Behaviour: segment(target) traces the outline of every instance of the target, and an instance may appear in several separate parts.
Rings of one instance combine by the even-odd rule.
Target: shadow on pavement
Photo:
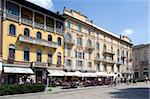
[[[120,91],[116,92],[112,92],[108,93],[111,94],[115,97],[112,98],[126,99],[150,99],[149,95],[150,93],[150,88],[128,88],[124,89],[120,89]]]

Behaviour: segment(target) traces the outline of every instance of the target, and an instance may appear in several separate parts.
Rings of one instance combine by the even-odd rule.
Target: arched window
[[[51,63],[52,65],[52,58],[53,54],[52,51],[49,51],[48,54],[48,63]]]
[[[37,39],[42,39],[42,35],[41,32],[37,32]]]
[[[118,48],[117,53],[119,57],[120,53],[119,49]]]
[[[24,31],[24,35],[28,37],[30,36],[30,32],[28,28],[25,28]]]
[[[92,45],[91,39],[90,41],[89,39],[87,43],[88,47],[91,47]]]
[[[62,42],[60,37],[58,37],[58,45],[61,46]]]
[[[12,44],[10,44],[9,47],[9,54],[8,59],[14,60],[15,58],[15,49],[16,49],[14,45]]]
[[[61,53],[58,53],[57,60],[57,64],[61,65],[62,61],[61,63]]]
[[[51,41],[52,43],[52,36],[50,35],[48,35],[48,41]]]
[[[16,35],[16,29],[15,25],[11,24],[9,27],[9,34],[14,35]]]
[[[106,50],[106,48],[107,48],[105,44],[104,45],[104,50]]]
[[[29,53],[29,48],[24,48],[24,61],[29,61],[30,55],[29,56],[30,51]]]
[[[97,41],[96,45],[96,49],[99,50],[99,43]]]
[[[67,40],[70,41],[71,41],[72,37],[71,38],[71,34],[68,33],[67,36]]]
[[[42,50],[38,49],[37,52],[37,62],[41,62],[42,60]]]
[[[99,53],[97,53],[97,59],[101,58],[100,57]]]

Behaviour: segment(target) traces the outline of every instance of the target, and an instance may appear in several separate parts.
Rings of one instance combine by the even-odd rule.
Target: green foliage
[[[0,96],[5,95],[20,94],[26,93],[41,92],[45,90],[45,85],[41,84],[23,84],[19,85],[11,84],[2,84],[4,85],[0,85]]]

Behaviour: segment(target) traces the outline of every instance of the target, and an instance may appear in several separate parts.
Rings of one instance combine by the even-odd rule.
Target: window
[[[81,25],[78,25],[78,31],[81,32]]]
[[[25,28],[24,31],[24,35],[28,37],[30,36],[30,33],[29,29]]]
[[[57,60],[57,64],[61,65],[61,53],[58,53]]]
[[[56,28],[62,30],[63,30],[63,23],[58,21],[56,21]]]
[[[97,67],[97,71],[100,72],[100,64],[98,62]]]
[[[88,35],[91,35],[91,29],[88,29]]]
[[[99,48],[99,43],[96,43],[96,49],[99,50],[100,46]]]
[[[42,60],[42,52],[43,51],[39,50],[37,52],[37,62],[41,62]]]
[[[71,21],[68,21],[67,23],[67,27],[70,28],[71,28]]]
[[[67,50],[67,56],[69,56],[70,58],[71,54],[71,49],[69,47]]]
[[[81,70],[82,68],[83,62],[81,61],[77,61],[77,63],[76,63],[78,67],[78,70]]]
[[[41,32],[37,32],[37,39],[42,39],[42,37]]]
[[[9,55],[8,59],[14,60],[15,58],[15,46],[10,44],[9,47]]]
[[[98,52],[97,55],[97,60],[99,60],[100,56]]]
[[[139,73],[138,72],[134,72],[135,78],[139,78]]]
[[[107,72],[107,67],[108,66],[104,65],[104,71]]]
[[[88,65],[91,69],[92,66],[92,63],[90,62],[89,61]]]
[[[120,72],[120,66],[117,66],[117,71]]]
[[[89,59],[91,59],[92,52],[89,52]]]
[[[117,54],[119,57],[120,53],[119,48],[117,51]]]
[[[67,66],[69,66],[69,68],[72,64],[72,62],[69,58],[67,61]]]
[[[111,50],[113,53],[113,47],[111,45]]]
[[[53,53],[50,51],[48,54],[48,63],[52,63],[52,59]]]
[[[15,25],[11,24],[9,27],[9,34],[14,35],[16,35],[16,29]]]
[[[114,72],[114,66],[112,64],[111,71]]]
[[[24,61],[29,61],[29,48],[25,48],[24,51]]]
[[[106,50],[106,45],[104,43],[104,50]]]
[[[78,38],[77,40],[77,44],[78,46],[82,46],[82,38]]]
[[[19,6],[17,6],[17,5],[10,2],[6,2],[6,9],[7,13],[12,14],[18,16],[19,16]]]
[[[52,36],[50,35],[48,35],[48,41],[52,42]]]
[[[92,44],[91,40],[87,40],[89,41],[87,43],[88,47],[92,47]]]
[[[70,33],[68,33],[66,39],[69,41],[71,41],[72,38]]]
[[[60,37],[58,37],[58,45],[61,46],[61,42],[62,42]]]

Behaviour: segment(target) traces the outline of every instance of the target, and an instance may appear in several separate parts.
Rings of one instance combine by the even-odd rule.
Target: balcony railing
[[[32,25],[33,21],[32,23],[32,20],[25,18],[21,18],[21,22],[27,25]]]
[[[17,16],[17,15],[6,12],[6,18],[17,21],[19,21],[19,16]]]
[[[29,37],[22,35],[19,36],[19,41],[23,42],[28,43],[39,45],[48,47],[57,48],[58,46],[58,44],[54,42],[46,41],[48,40],[38,39],[33,37]]]
[[[50,32],[54,32],[54,28],[49,26],[46,26],[46,30]]]
[[[56,32],[59,34],[63,35],[64,33],[65,32],[61,29],[56,28]]]
[[[68,70],[72,70],[72,66],[71,65],[67,65],[63,67],[65,68],[64,69]]]
[[[117,60],[116,64],[120,65],[124,63],[120,61],[118,61]]]
[[[103,59],[99,57],[96,57],[95,60],[96,62],[100,62],[104,60]]]
[[[47,64],[43,62],[33,62],[32,65],[34,67],[39,67],[46,68],[47,66]]]
[[[116,64],[115,63],[115,61],[110,59],[107,59],[103,58],[103,62],[106,63]]]
[[[85,48],[85,50],[91,50],[89,51],[94,50],[94,47],[92,46],[86,45]]]
[[[38,23],[39,22],[34,22],[34,26],[37,28],[44,29],[44,24]]]
[[[115,53],[113,50],[105,49],[103,51],[104,54],[110,54],[114,55]]]
[[[69,39],[65,39],[65,43],[68,45],[72,45],[71,46],[75,44],[75,40]]]
[[[143,65],[148,65],[148,63],[149,65],[148,60],[144,60],[146,61],[141,61],[140,64]]]

